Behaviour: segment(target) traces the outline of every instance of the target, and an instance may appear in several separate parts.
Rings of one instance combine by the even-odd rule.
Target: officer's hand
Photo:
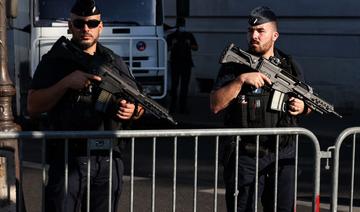
[[[67,87],[75,90],[79,90],[87,87],[91,84],[91,80],[101,81],[101,78],[98,76],[91,74],[86,73],[82,71],[76,70],[65,77],[64,80],[66,81],[66,85]]]
[[[266,84],[264,83],[271,84],[272,84],[270,79],[263,74],[259,72],[252,72],[250,73],[245,73],[238,76],[240,77],[238,77],[241,83],[245,83],[253,86],[257,88],[263,87]]]
[[[303,113],[304,111],[305,105],[303,101],[299,99],[294,97],[290,97],[289,102],[289,110],[288,110],[291,115],[298,115]]]
[[[119,118],[125,120],[129,120],[132,116],[134,112],[135,108],[135,105],[132,103],[127,102],[127,101],[122,99],[122,100],[119,101],[119,108],[116,115]]]

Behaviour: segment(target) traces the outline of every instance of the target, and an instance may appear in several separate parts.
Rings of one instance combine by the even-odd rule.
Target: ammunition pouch
[[[82,104],[86,105],[95,111],[111,118],[114,118],[117,112],[118,108],[117,99],[118,97],[107,91],[98,86],[96,83],[92,83],[91,86],[91,92],[86,95],[85,96],[83,92],[79,94],[75,103],[73,104]]]
[[[69,91],[64,97],[54,110],[48,113],[50,122],[51,128],[58,130],[99,130],[103,126],[103,122],[109,117],[115,117],[115,97],[110,100],[106,111],[96,109],[97,93],[96,88],[93,88],[91,93],[82,91]]]
[[[225,126],[233,128],[261,128],[284,127],[296,126],[296,119],[285,112],[277,111],[271,109],[271,103],[272,93],[268,91],[264,90],[260,93],[248,93],[245,95],[240,94],[237,98],[233,100],[227,109],[227,113],[225,115]],[[275,152],[276,144],[276,136],[273,135],[259,136],[259,156],[261,157],[271,152]],[[251,156],[256,156],[256,136],[242,136],[239,148],[239,150]],[[287,135],[281,135],[279,141],[279,150],[286,147],[293,138],[293,136]]]
[[[253,128],[262,128],[277,127],[279,120],[280,112],[269,109],[269,100],[271,97],[269,92],[265,92],[267,93],[255,94],[240,95],[232,101],[228,108],[227,112],[225,116],[225,125],[230,127]]]

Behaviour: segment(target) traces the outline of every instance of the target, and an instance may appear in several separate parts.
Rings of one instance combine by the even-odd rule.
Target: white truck
[[[99,0],[95,2],[101,12],[104,28],[100,38],[100,42],[111,49],[122,57],[135,77],[141,84],[145,93],[154,99],[161,99],[165,97],[167,92],[167,46],[164,38],[163,21],[163,4],[162,0],[125,0],[120,1],[112,0]],[[24,27],[24,22],[27,22],[30,33],[24,33],[20,36],[14,36],[15,50],[13,62],[15,65],[15,84],[17,88],[17,113],[23,113],[24,107],[24,101],[26,102],[25,90],[21,84],[27,78],[31,78],[41,58],[51,47],[56,40],[61,36],[72,37],[68,30],[68,25],[69,11],[76,0],[31,0],[30,2],[23,0],[19,0],[19,16],[28,12],[29,19],[22,17],[14,20],[14,24],[21,28]],[[21,55],[21,49],[15,47],[25,39],[28,39],[28,57],[30,69],[27,73],[19,65],[19,55]],[[23,45],[21,48],[27,48]]]

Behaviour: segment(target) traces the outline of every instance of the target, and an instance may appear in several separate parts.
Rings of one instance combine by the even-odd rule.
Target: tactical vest
[[[112,100],[114,107],[108,107],[113,110],[106,113],[103,113],[96,110],[95,107],[96,98],[100,91],[94,86],[90,89],[78,91],[69,89],[53,110],[49,112],[49,120],[52,128],[58,130],[111,130],[120,129],[122,123],[113,119],[116,113],[115,106],[117,106],[115,97]],[[114,66],[118,66],[114,58],[113,51],[98,45],[99,55],[93,57],[88,61],[97,61],[99,63],[110,63]],[[73,64],[74,68],[71,70],[85,70],[70,58],[60,58]]]
[[[273,91],[265,87],[255,90],[248,85],[244,85],[240,93],[230,104],[227,109],[225,116],[225,126],[233,128],[259,128],[282,127],[292,127],[297,126],[297,118],[285,112],[281,112],[270,109],[270,105]],[[281,59],[281,63],[280,67],[294,76],[298,76],[298,71],[296,67],[293,63],[290,57],[280,52]],[[275,146],[275,136],[260,136],[260,150],[274,150]],[[242,144],[250,143],[252,146],[248,148],[255,148],[254,145],[256,140],[256,136],[242,136]],[[280,147],[285,147],[293,136],[280,136]],[[285,101],[290,97],[286,94]]]

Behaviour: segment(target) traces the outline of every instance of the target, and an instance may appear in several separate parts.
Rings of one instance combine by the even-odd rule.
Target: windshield
[[[157,13],[156,8],[162,8],[155,4],[157,0],[99,0],[95,2],[97,6],[100,10],[104,24],[117,24],[130,25],[153,26],[159,24],[159,20],[162,20],[162,13],[158,10],[158,18],[156,15]],[[55,20],[61,21],[63,20],[67,20],[69,16],[69,12],[75,0],[34,0],[37,1],[38,9],[35,15],[35,20],[37,24],[42,23],[46,23],[50,24]],[[161,0],[157,2],[161,3]]]

